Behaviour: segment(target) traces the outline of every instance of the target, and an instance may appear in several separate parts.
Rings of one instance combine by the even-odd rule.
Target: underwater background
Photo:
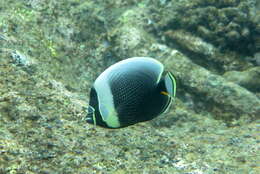
[[[0,174],[111,174],[172,174],[176,173],[187,174],[260,174],[260,0],[254,0],[59,0],[0,0]],[[89,124],[85,120],[89,97],[89,91],[96,77],[109,66],[123,59],[136,56],[153,57],[163,63],[165,67],[173,73],[177,79],[177,90],[176,97],[169,112],[150,121],[136,124],[122,129],[107,129]]]

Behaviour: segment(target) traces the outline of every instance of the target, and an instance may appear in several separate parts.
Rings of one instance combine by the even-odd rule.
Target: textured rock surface
[[[251,68],[246,71],[241,72],[237,71],[230,71],[224,74],[224,77],[228,80],[232,82],[236,83],[252,91],[260,91],[260,68],[259,66],[257,67]]]
[[[184,29],[195,33],[223,50],[234,50],[241,53],[248,54],[253,54],[259,47],[259,33],[260,35],[259,24],[259,8],[257,8],[257,0],[224,0],[226,1],[210,0],[205,1],[199,0],[192,1],[184,0],[180,1],[171,1],[163,5],[163,11],[159,8],[153,10],[159,11],[160,15],[154,15],[156,21],[158,20],[159,27],[167,29]]]
[[[222,73],[227,71],[236,70],[247,69],[247,68],[252,66],[251,62],[241,59],[238,58],[239,55],[235,54],[228,53],[224,54],[219,51],[219,49],[218,49],[211,44],[192,34],[188,32],[180,30],[170,30],[166,32],[165,31],[165,35],[171,40],[169,41],[174,41],[178,46],[181,51],[186,53],[190,58],[192,61],[212,71],[222,74]]]
[[[216,109],[215,114],[221,117],[223,115],[227,116],[230,118],[234,117],[238,118],[241,116],[246,115],[250,116],[254,118],[259,116],[260,110],[260,100],[253,94],[241,87],[233,83],[230,83],[221,77],[210,73],[210,72],[205,69],[198,66],[192,63],[185,57],[178,52],[174,52],[165,62],[168,67],[177,71],[176,76],[180,78],[183,85],[191,92],[196,93],[196,95],[204,96],[204,102],[208,101],[211,105],[212,113]],[[220,108],[214,108],[217,106]],[[228,115],[224,114],[227,112]]]
[[[258,15],[254,11],[259,3],[255,1],[243,0],[207,1],[203,0],[159,1],[93,1],[78,0],[58,1],[54,0],[46,1],[31,0],[27,1],[0,1],[0,168],[0,174],[42,173],[46,174],[105,173],[152,173],[156,174],[189,173],[197,174],[204,173],[259,173],[259,102],[259,89],[256,87],[259,67],[257,61],[259,25],[257,21]],[[134,56],[145,56],[154,57],[164,63],[166,67],[174,73],[178,81],[177,97],[170,112],[149,122],[139,124],[122,129],[110,130],[87,124],[84,120],[90,86],[97,75],[109,65],[124,58]],[[226,17],[226,25],[221,25]],[[238,43],[242,40],[242,45],[237,47]]]

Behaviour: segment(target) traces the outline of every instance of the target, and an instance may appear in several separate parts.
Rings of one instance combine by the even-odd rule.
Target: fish
[[[163,64],[151,57],[134,57],[125,59],[114,64],[109,67],[98,76],[90,90],[90,94],[88,112],[86,119],[88,123],[107,128],[121,128],[136,124],[137,123],[151,120],[156,117],[166,112],[169,108],[176,94],[176,79],[170,71],[166,71]]]

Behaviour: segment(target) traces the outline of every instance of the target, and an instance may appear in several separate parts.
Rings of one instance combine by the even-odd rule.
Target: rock
[[[197,0],[195,1],[180,1],[173,3],[169,4],[165,9],[158,12],[159,14],[152,16],[161,16],[161,22],[158,27],[165,31],[172,30],[184,30],[190,32],[194,34],[198,34],[204,39],[211,44],[222,49],[222,51],[234,51],[240,53],[252,55],[259,46],[258,42],[254,38],[259,37],[259,17],[259,13],[257,13],[258,10],[256,5],[256,1],[247,0],[243,1],[232,0],[228,1],[213,1]]]
[[[236,31],[233,30],[229,32],[226,34],[227,39],[231,41],[236,41],[240,38],[240,34]]]
[[[224,112],[227,112],[230,117],[239,118],[240,116],[247,115],[253,118],[258,116],[260,112],[260,100],[253,94],[238,85],[227,81],[222,77],[211,73],[205,69],[197,65],[192,63],[189,59],[180,53],[176,51],[172,51],[171,56],[167,57],[164,61],[168,68],[174,70],[176,74],[177,78],[181,79],[181,83],[191,92],[200,95],[205,96],[204,101],[205,103],[212,101],[212,104],[216,103],[219,109],[217,109],[215,114],[221,117]]]
[[[260,66],[260,52],[258,52],[254,54],[254,59],[257,65]]]
[[[255,154],[259,146],[259,119],[258,114],[259,100],[253,92],[225,79],[219,71],[212,71],[208,65],[212,63],[227,71],[232,71],[232,62],[236,65],[233,70],[243,73],[252,69],[237,61],[244,55],[230,57],[226,52],[219,54],[218,49],[219,43],[226,43],[225,34],[231,30],[223,30],[230,20],[224,12],[221,20],[216,20],[219,9],[238,6],[243,1],[235,0],[220,0],[145,1],[114,1],[47,1],[31,0],[21,1],[1,1],[0,65],[0,173],[64,173],[68,174],[79,173],[124,173],[128,171],[135,173],[167,174],[176,173],[258,173],[260,156]],[[151,121],[138,124],[123,129],[111,130],[105,129],[88,124],[84,120],[88,103],[88,92],[96,76],[111,63],[131,56],[147,56],[156,58],[176,75],[178,88],[177,95],[169,112]],[[183,49],[175,49],[173,42],[167,42],[164,33],[169,30],[182,30],[190,34],[187,38],[200,38],[199,45],[186,41],[182,48],[191,48],[189,54]],[[250,33],[248,37],[255,36],[256,31],[249,18],[244,27],[249,27]],[[217,54],[208,57],[207,44],[212,45]],[[197,24],[205,29],[204,33],[207,37],[197,33]],[[182,17],[170,22],[164,21],[167,17],[172,18],[177,16]],[[195,59],[206,62],[203,66],[196,63]],[[28,66],[27,60],[35,60],[34,64]],[[256,1],[244,0],[245,4]],[[247,13],[247,8],[243,8],[243,13]],[[36,67],[33,74],[30,68]],[[158,11],[167,14],[161,16]],[[19,49],[19,53],[12,52]],[[189,12],[193,12],[190,18]],[[157,20],[153,20],[154,15]]]
[[[241,67],[245,68],[250,66],[250,63],[243,59],[237,59],[238,55],[234,54],[224,54],[219,51],[215,46],[211,44],[189,32],[182,30],[170,30],[166,32],[165,33],[165,34],[170,41],[175,43],[176,44],[178,48],[180,48],[182,52],[189,55],[190,58],[195,62],[209,69],[212,69],[220,73],[236,69],[240,69]],[[239,32],[238,34],[236,31],[232,31],[226,34],[231,39],[238,39]],[[205,30],[205,28],[200,26],[201,30]],[[203,31],[206,32],[208,31]]]
[[[186,32],[183,30],[170,30],[166,32],[165,31],[165,35],[176,42],[180,47],[184,48],[189,51],[191,51],[197,54],[205,55],[208,58],[212,60],[212,57],[214,53],[216,51],[213,45],[206,42],[200,38],[195,36],[188,32]]]
[[[249,69],[245,71],[240,72],[238,71],[231,71],[227,72],[222,76],[227,80],[242,86],[250,90],[255,92],[260,91],[260,67],[258,66],[259,67],[254,67]]]

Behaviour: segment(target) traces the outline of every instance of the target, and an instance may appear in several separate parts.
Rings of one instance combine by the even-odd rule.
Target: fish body
[[[147,57],[136,57],[123,60],[109,67],[102,73],[96,79],[90,92],[90,99],[89,106],[94,110],[87,115],[87,122],[109,128],[119,128],[128,126],[136,123],[150,120],[163,113],[169,108],[176,91],[176,84],[174,76],[169,72],[165,72],[163,64],[155,59]]]

